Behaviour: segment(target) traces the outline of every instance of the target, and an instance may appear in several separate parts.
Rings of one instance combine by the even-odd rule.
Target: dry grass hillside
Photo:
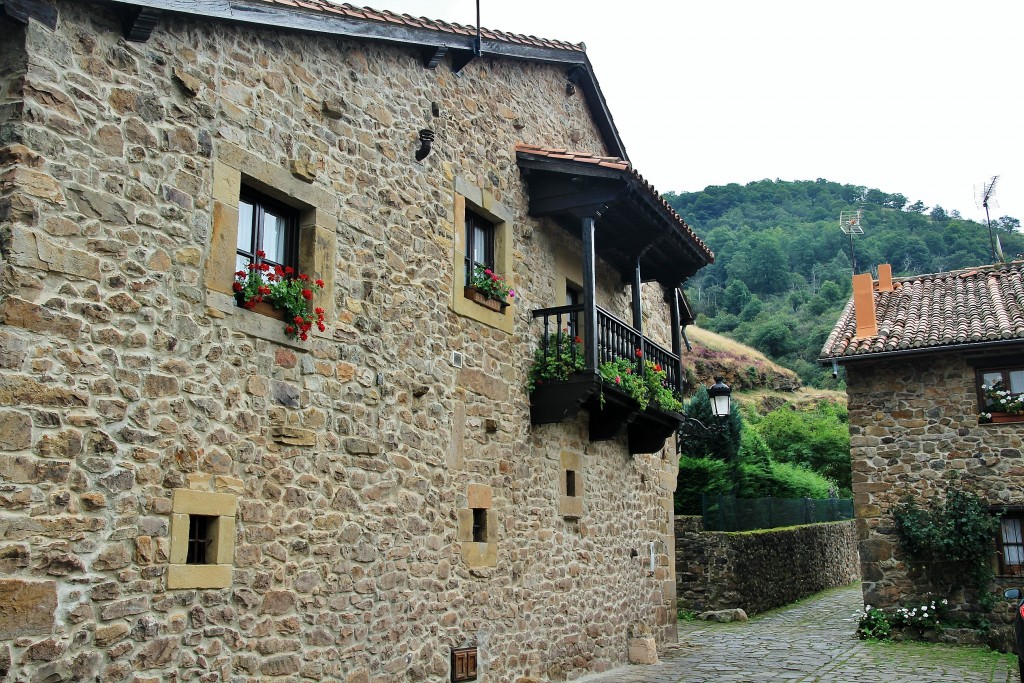
[[[846,393],[802,387],[797,374],[777,364],[755,349],[713,332],[694,326],[688,326],[685,331],[693,349],[684,355],[683,364],[691,380],[691,386],[710,385],[716,377],[722,377],[735,391],[734,397],[743,403],[756,405],[760,412],[765,412],[791,402],[799,407],[816,404],[822,400],[846,402]]]

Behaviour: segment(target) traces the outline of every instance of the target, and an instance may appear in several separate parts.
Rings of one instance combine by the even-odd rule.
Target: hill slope
[[[840,211],[861,210],[864,234],[855,238],[854,249],[858,273],[873,270],[878,263],[891,263],[897,277],[985,264],[992,261],[988,228],[937,206],[929,209],[920,202],[910,203],[905,196],[820,179],[815,181],[759,181],[742,185],[711,186],[698,193],[665,194],[670,204],[692,225],[715,252],[717,261],[688,282],[688,297],[699,312],[698,325],[753,346],[778,363],[797,372],[805,385],[840,389],[842,380],[833,380],[830,372],[816,365],[815,359],[848,297],[852,273],[850,239],[839,230]],[[1008,257],[1024,251],[1024,236],[1018,232],[1019,220],[1003,216],[992,225]]]

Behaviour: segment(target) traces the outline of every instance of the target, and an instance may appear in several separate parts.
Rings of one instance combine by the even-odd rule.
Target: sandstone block
[[[0,450],[16,451],[28,448],[32,442],[32,420],[27,414],[13,411],[0,411]]]
[[[0,579],[0,639],[7,640],[18,637],[36,635],[49,634],[54,628],[54,616],[57,605],[57,584],[53,581],[28,581],[17,579]]]
[[[3,323],[35,332],[59,335],[73,341],[78,339],[82,328],[82,322],[33,303],[14,297],[8,297],[0,307],[0,319]]]
[[[642,638],[630,638],[628,641],[628,659],[631,664],[646,665],[650,665],[659,663],[656,647],[655,639],[652,637],[644,637]]]

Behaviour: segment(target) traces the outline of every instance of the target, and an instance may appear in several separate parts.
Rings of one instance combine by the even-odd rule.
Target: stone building
[[[679,417],[670,411],[630,409],[597,379],[598,362],[636,352],[665,366],[671,386],[680,388],[678,286],[713,255],[630,164],[582,45],[489,31],[308,0],[8,0],[0,3],[0,533],[0,678],[13,681],[334,680],[357,682],[476,680],[496,682],[560,680],[624,663],[629,629],[671,642],[675,624],[672,512],[676,465],[670,437]],[[259,263],[295,269],[324,284],[309,291],[324,320],[303,339],[289,333],[280,312],[242,309],[234,296],[235,272]],[[526,374],[545,329],[573,334],[584,357],[573,396],[552,399],[532,421]],[[517,293],[507,306],[465,288],[478,264],[502,275]]]
[[[1015,396],[1024,392],[1024,261],[893,280],[889,265],[879,266],[879,280],[873,283],[870,275],[855,275],[853,296],[823,348],[820,361],[842,363],[846,369],[854,496],[865,603],[873,606],[914,605],[929,595],[943,597],[943,587],[930,585],[927,572],[915,571],[901,546],[892,515],[893,506],[908,494],[921,503],[944,496],[953,480],[980,494],[1003,521],[993,541],[993,569],[1009,585],[1020,580],[1024,563],[1020,530],[1024,511],[1024,469],[1020,468],[1024,415],[992,412],[992,400],[985,388],[1001,381]],[[961,594],[949,596],[953,601],[971,600]],[[976,609],[976,605],[962,603],[953,607]]]

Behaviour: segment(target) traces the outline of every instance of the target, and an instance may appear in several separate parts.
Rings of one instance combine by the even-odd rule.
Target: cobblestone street
[[[839,683],[1019,683],[1015,659],[972,648],[911,643],[885,644],[860,641],[855,637],[856,619],[853,615],[861,605],[860,586],[856,585],[811,597],[792,607],[756,617],[747,623],[717,624],[697,621],[680,623],[679,642],[661,655],[662,664],[651,666],[630,666],[578,679],[587,683],[624,683],[641,682],[664,683],[764,683],[769,681]]]

